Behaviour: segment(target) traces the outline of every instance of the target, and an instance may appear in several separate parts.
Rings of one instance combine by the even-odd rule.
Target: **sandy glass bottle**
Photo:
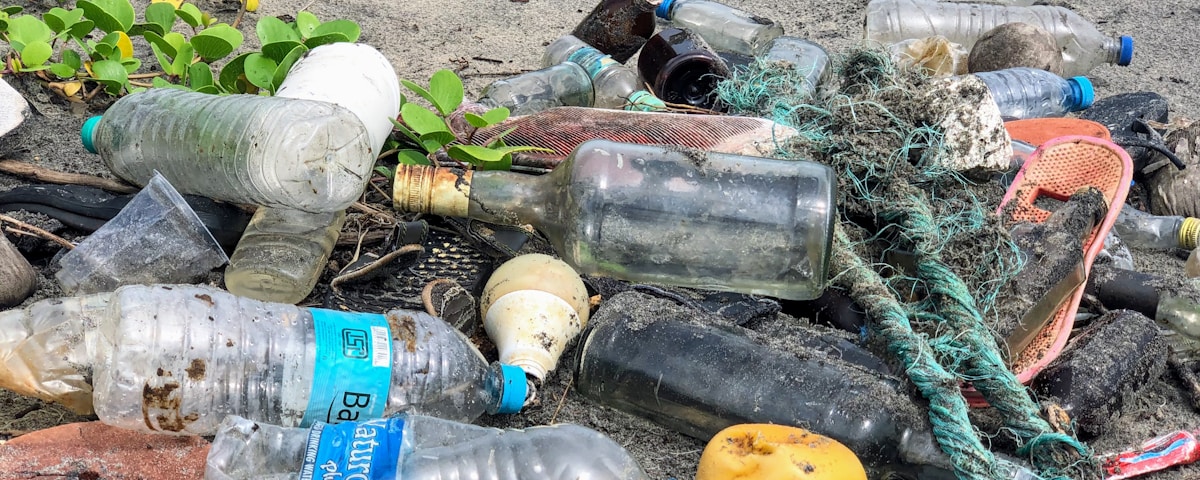
[[[568,62],[575,63],[583,67],[590,74],[595,97],[594,106],[598,108],[650,111],[666,109],[664,103],[650,92],[645,90],[637,71],[620,63],[572,35],[566,35],[549,44],[543,56],[543,65],[548,66]]]
[[[535,71],[495,81],[484,89],[477,103],[489,108],[504,107],[509,109],[512,116],[521,116],[539,112],[558,106],[573,106],[592,107],[595,100],[591,77],[585,69],[576,63],[565,62]]]
[[[716,50],[733,52],[745,55],[752,55],[761,50],[763,45],[784,33],[783,28],[772,20],[716,2],[705,0],[662,0],[656,11],[657,16],[670,22],[677,27],[689,30],[701,36]]]
[[[689,150],[677,147],[628,144],[596,139],[582,144],[549,175],[532,176],[500,171],[470,171],[422,166],[402,166],[396,173],[394,203],[396,210],[470,218],[510,225],[531,224],[545,234],[562,258],[582,274],[606,276],[628,280],[757,294],[799,300],[817,298],[825,286],[835,210],[833,171],[826,166],[809,161],[789,161]]]
[[[324,268],[346,219],[345,211],[314,214],[295,210],[278,208],[260,208],[252,218],[230,261],[224,278],[227,289],[232,293],[258,300],[294,304],[302,300],[312,291]]]
[[[729,75],[729,69],[722,58],[699,36],[687,31],[675,28],[667,28],[652,37],[643,47],[637,63],[639,73],[652,87],[659,97],[668,102],[709,109],[713,109],[717,101],[715,92],[717,84]]]
[[[655,31],[655,7],[646,0],[600,0],[596,6],[576,27],[571,34],[613,58],[617,62],[624,63],[632,57]]]

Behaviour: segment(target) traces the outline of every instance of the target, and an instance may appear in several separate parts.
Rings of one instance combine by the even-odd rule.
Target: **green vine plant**
[[[390,151],[396,153],[398,163],[414,165],[434,164],[440,159],[448,158],[466,165],[487,170],[506,170],[512,167],[512,153],[526,151],[552,151],[544,148],[528,146],[510,146],[504,143],[504,137],[515,129],[508,129],[476,143],[475,136],[481,129],[501,123],[509,117],[510,111],[504,107],[493,108],[480,115],[468,112],[462,114],[472,128],[461,136],[456,135],[450,125],[450,119],[463,103],[464,93],[462,80],[451,70],[443,69],[435,73],[430,79],[428,89],[407,80],[401,80],[401,84],[433,106],[433,110],[408,101],[401,95],[400,120],[392,119],[395,129],[404,137],[389,143]],[[393,172],[381,166],[377,171],[390,178]]]
[[[79,0],[74,9],[52,8],[40,17],[20,14],[22,6],[0,8],[0,39],[11,46],[0,75],[36,72],[61,94],[73,101],[84,101],[102,90],[114,96],[141,91],[149,87],[177,88],[217,94],[244,93],[273,94],[292,65],[307,50],[327,43],[356,41],[361,32],[358,25],[348,19],[322,23],[310,12],[299,12],[292,23],[273,17],[261,18],[255,28],[263,50],[243,53],[230,60],[214,75],[212,65],[227,58],[244,43],[244,36],[237,28],[219,21],[193,4],[176,0],[153,0],[141,13],[140,23],[131,0]],[[132,37],[143,37],[153,52],[161,72],[138,73],[144,65],[134,54]],[[88,84],[97,85],[85,97]],[[97,29],[102,35],[98,41],[94,39]],[[180,31],[174,31],[181,22],[185,27]],[[151,83],[138,82],[149,77]]]

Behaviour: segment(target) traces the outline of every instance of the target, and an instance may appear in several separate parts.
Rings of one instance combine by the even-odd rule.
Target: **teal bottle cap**
[[[94,143],[95,133],[96,128],[102,117],[100,116],[94,116],[86,120],[81,129],[81,139],[84,146],[90,153],[97,153]]]
[[[1128,66],[1131,62],[1134,51],[1134,42],[1131,36],[1122,36],[1119,37],[1121,45],[1120,55],[1118,60],[1117,65],[1122,66]]]
[[[1072,112],[1089,108],[1094,103],[1094,89],[1092,84],[1089,79],[1083,76],[1076,76],[1067,80],[1071,86],[1073,95]]]
[[[670,10],[674,0],[663,0],[656,9],[656,15],[663,19],[669,20]]]
[[[501,382],[501,400],[497,413],[502,414],[513,414],[518,413],[522,410],[527,394],[527,383],[525,371],[519,367],[511,365],[500,364]]]

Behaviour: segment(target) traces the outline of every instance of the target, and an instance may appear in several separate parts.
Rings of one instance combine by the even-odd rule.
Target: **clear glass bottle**
[[[667,28],[650,38],[643,47],[638,57],[638,72],[652,87],[659,97],[668,102],[710,109],[714,108],[717,100],[715,93],[717,84],[728,76],[730,72],[723,59],[700,37],[687,31],[674,28]]]
[[[18,346],[30,371],[23,375],[51,388],[32,388],[43,399],[70,382],[66,393],[76,400],[90,383],[94,412],[106,424],[139,431],[202,435],[211,435],[225,415],[234,414],[286,426],[306,426],[315,421],[333,422],[373,418],[408,411],[468,422],[485,413],[512,413],[522,408],[527,391],[526,375],[519,368],[488,362],[468,339],[444,321],[422,312],[395,309],[384,315],[333,311],[246,299],[212,287],[192,285],[125,286],[105,296],[44,300],[27,308],[3,313],[0,324],[35,326],[27,330],[14,331],[8,344]]]
[[[560,256],[582,274],[608,276],[627,280],[757,294],[796,300],[815,299],[825,287],[835,211],[833,171],[827,166],[807,161],[788,161],[683,149],[679,147],[617,143],[606,140],[585,141],[549,175],[532,176],[500,171],[469,171],[421,166],[402,166],[395,176],[394,205],[397,210],[469,218],[509,225],[531,224],[546,235]]]
[[[1006,120],[1054,117],[1060,117],[1072,112],[1083,110],[1091,106],[1094,100],[1094,89],[1087,77],[1079,76],[1067,79],[1045,70],[1026,67],[1017,67],[994,71],[971,73],[985,83],[1000,111],[1002,117]]]
[[[598,108],[619,109],[642,111],[665,110],[665,104],[651,93],[642,88],[642,83],[636,71],[616,61],[572,35],[566,35],[549,44],[543,56],[543,65],[548,66],[566,62],[576,63],[584,68],[590,75],[595,97],[594,106]]]
[[[320,277],[346,219],[345,212],[312,213],[280,208],[261,208],[256,211],[232,256],[224,276],[227,289],[234,294],[263,301],[295,304],[309,295]]]
[[[765,44],[784,33],[783,28],[772,20],[716,2],[705,0],[662,0],[655,12],[659,17],[670,22],[675,26],[694,32],[706,40],[713,49],[720,51],[727,51],[747,55],[753,55],[761,50]]]
[[[158,171],[180,192],[251,205],[292,208],[317,213],[343,210],[358,198],[370,177],[375,158],[371,154],[370,136],[361,120],[350,110],[328,102],[244,94],[222,96],[165,88],[156,88],[122,97],[101,116],[87,120],[82,131],[83,142],[90,152],[99,153],[113,173],[126,180],[143,186]]]
[[[625,63],[637,52],[655,31],[655,6],[644,0],[600,0],[595,7],[576,27],[570,34],[610,56],[617,62]]]
[[[940,35],[968,50],[986,32],[1004,23],[1021,22],[1041,27],[1053,36],[1062,50],[1063,60],[1063,75],[1068,77],[1084,75],[1096,66],[1107,63],[1127,66],[1133,57],[1133,40],[1130,36],[1112,37],[1101,33],[1093,24],[1068,8],[1044,5],[1030,6],[1017,6],[940,2],[925,0],[871,0],[867,8],[865,27],[865,39],[888,44]]]
[[[341,478],[427,480],[481,479],[502,480],[561,480],[572,479],[649,480],[638,464],[623,447],[597,431],[573,424],[559,424],[518,429],[500,429],[467,424],[421,415],[403,413],[390,418],[332,425],[320,423],[308,428],[287,428],[230,416],[221,425],[207,456],[205,480],[257,480],[265,478],[295,478],[303,473],[316,471]]]
[[[1126,205],[1122,209],[1113,227],[1122,241],[1134,248],[1163,249],[1175,248],[1196,249],[1200,237],[1200,219],[1180,216],[1156,216]]]
[[[535,113],[559,106],[575,106],[592,107],[595,99],[591,77],[585,69],[576,63],[564,62],[535,71],[495,81],[484,89],[477,103],[489,108],[504,107],[509,108],[511,116],[521,116]]]
[[[1200,246],[1192,250],[1187,259],[1185,265],[1185,272],[1189,278],[1195,278],[1200,277]]]
[[[822,46],[804,39],[788,36],[779,36],[764,45],[761,51],[757,53],[756,58],[767,63],[786,65],[802,74],[804,78],[803,85],[797,86],[810,95],[814,95],[821,84],[826,81],[831,73],[828,53]]]

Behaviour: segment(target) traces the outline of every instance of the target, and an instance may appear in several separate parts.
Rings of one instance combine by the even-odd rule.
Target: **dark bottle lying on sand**
[[[627,280],[765,295],[802,301],[820,296],[825,284],[835,211],[833,171],[826,166],[809,161],[791,161],[689,150],[677,147],[618,143],[602,139],[583,143],[549,175],[533,176],[501,171],[470,171],[422,166],[400,166],[395,177],[394,204],[397,210],[476,219],[499,224],[532,225],[545,234],[561,257],[581,274],[607,276]]]
[[[655,31],[655,6],[644,0],[601,0],[596,6],[576,27],[571,34],[621,63],[628,61],[643,45]]]
[[[667,28],[650,38],[639,55],[638,70],[643,78],[651,85],[654,92],[666,102],[689,105],[712,110],[716,103],[716,85],[730,75],[729,69],[724,60],[700,37],[688,31],[675,28]]]

